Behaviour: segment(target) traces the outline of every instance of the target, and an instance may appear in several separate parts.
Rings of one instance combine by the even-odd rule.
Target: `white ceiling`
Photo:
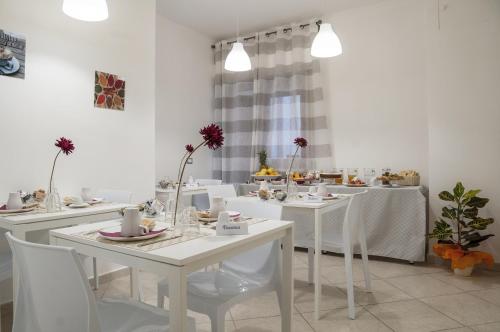
[[[385,0],[158,0],[158,12],[165,17],[175,22],[198,31],[215,40],[233,37],[236,33],[236,12],[240,17],[240,29],[242,33],[259,31],[275,26],[321,16],[322,13],[328,13],[381,2]]]

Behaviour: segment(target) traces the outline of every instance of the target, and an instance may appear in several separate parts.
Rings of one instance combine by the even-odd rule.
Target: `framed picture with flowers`
[[[121,111],[124,111],[125,103],[125,81],[117,75],[107,73],[98,71],[95,71],[95,81],[94,102],[94,106],[98,108],[109,109]]]

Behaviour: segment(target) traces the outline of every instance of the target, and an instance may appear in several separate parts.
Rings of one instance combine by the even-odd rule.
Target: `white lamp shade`
[[[342,54],[342,46],[340,41],[338,37],[329,23],[324,23],[320,25],[320,29],[313,41],[311,49],[311,56],[316,57],[325,58],[337,56]]]
[[[244,49],[242,42],[236,42],[232,44],[232,48],[225,61],[224,68],[229,71],[240,72],[245,71],[249,71],[251,68],[251,63],[250,59],[248,55]]]
[[[73,18],[84,21],[90,22],[94,22],[106,20],[108,17],[108,8],[106,0],[64,0],[63,5],[63,12],[67,15]]]

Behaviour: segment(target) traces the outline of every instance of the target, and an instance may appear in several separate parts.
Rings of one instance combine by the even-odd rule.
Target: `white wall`
[[[415,169],[421,172],[423,184],[427,182],[427,159],[428,155],[427,130],[427,120],[425,106],[425,78],[424,7],[419,0],[391,0],[376,5],[357,8],[324,16],[324,22],[331,22],[339,35],[343,45],[343,56],[321,61],[324,77],[326,105],[329,114],[335,165],[339,167],[361,167],[376,168],[378,172],[383,168],[389,167],[396,170],[407,169]]]
[[[109,20],[99,23],[87,23],[71,19],[62,13],[62,1],[56,0],[39,1],[33,0],[1,0],[0,5],[0,29],[25,34],[27,38],[27,49],[26,80],[0,76],[0,148],[2,155],[0,166],[0,202],[5,201],[9,191],[47,188],[50,174],[51,163],[57,151],[54,142],[59,136],[66,136],[74,141],[76,149],[73,155],[60,157],[56,170],[55,183],[61,195],[79,194],[81,187],[127,189],[133,191],[135,202],[154,196],[154,155],[155,135],[154,131],[155,83],[155,0],[108,0],[110,15]],[[93,107],[94,70],[99,70],[123,76],[126,81],[125,112],[97,109]],[[0,250],[8,250],[3,235],[0,239]],[[0,292],[0,304],[7,293],[3,288]]]
[[[418,170],[423,174],[423,184],[430,188],[430,228],[443,205],[436,196],[440,191],[451,188],[461,179],[468,188],[483,188],[483,195],[492,199],[483,214],[497,218],[497,223],[490,227],[490,231],[500,236],[500,178],[497,173],[500,162],[500,41],[500,0],[441,0],[439,9],[437,0],[388,0],[379,4],[345,11],[325,16],[324,20],[332,22],[343,43],[344,54],[340,57],[322,61],[324,71],[325,91],[331,128],[335,162],[338,167],[390,167],[394,169],[410,168]],[[486,242],[486,249],[500,260],[500,240],[493,238]]]
[[[21,80],[0,76],[1,108],[0,139],[3,158],[0,164],[0,201],[6,199],[7,193],[16,189],[32,190],[40,187],[47,188],[52,160],[57,151],[54,145],[55,139],[61,136],[70,137],[77,148],[72,156],[59,158],[54,183],[62,195],[80,192],[81,187],[128,189],[134,192],[134,200],[139,201],[153,196],[154,190],[154,169],[155,45],[155,1],[109,0],[110,19],[100,23],[86,23],[66,17],[62,11],[62,1],[2,0],[0,7],[0,25],[2,29],[25,34],[27,38],[27,49],[26,80]],[[126,81],[125,112],[97,109],[93,107],[94,70],[99,70],[123,76]]]
[[[180,159],[184,152],[184,146],[189,143],[194,145],[201,143],[201,138],[198,132],[201,127],[209,124],[212,118],[212,81],[213,59],[210,39],[199,33],[170,21],[159,15],[157,20],[156,93],[156,180],[168,177],[172,180],[176,179]],[[205,148],[197,151],[194,155],[194,163],[187,168],[184,179],[191,175],[195,178],[211,178],[211,163],[209,150]]]
[[[458,180],[462,180],[466,187],[482,189],[481,195],[492,199],[482,214],[496,218],[496,223],[488,228],[496,237],[489,239],[483,248],[495,255],[496,260],[500,261],[500,181],[499,171],[500,159],[500,0],[441,0],[441,7],[439,11],[439,27],[437,18],[438,9],[435,1],[428,1],[427,8],[428,50],[427,63],[428,67],[427,104],[429,120],[429,176],[432,216],[439,215],[442,204],[436,197],[441,190],[450,190]]]

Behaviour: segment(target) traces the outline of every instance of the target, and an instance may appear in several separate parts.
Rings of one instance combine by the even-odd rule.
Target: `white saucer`
[[[90,207],[90,204],[88,203],[82,203],[78,204],[72,203],[74,204],[71,204],[67,207],[74,208],[83,208]]]

